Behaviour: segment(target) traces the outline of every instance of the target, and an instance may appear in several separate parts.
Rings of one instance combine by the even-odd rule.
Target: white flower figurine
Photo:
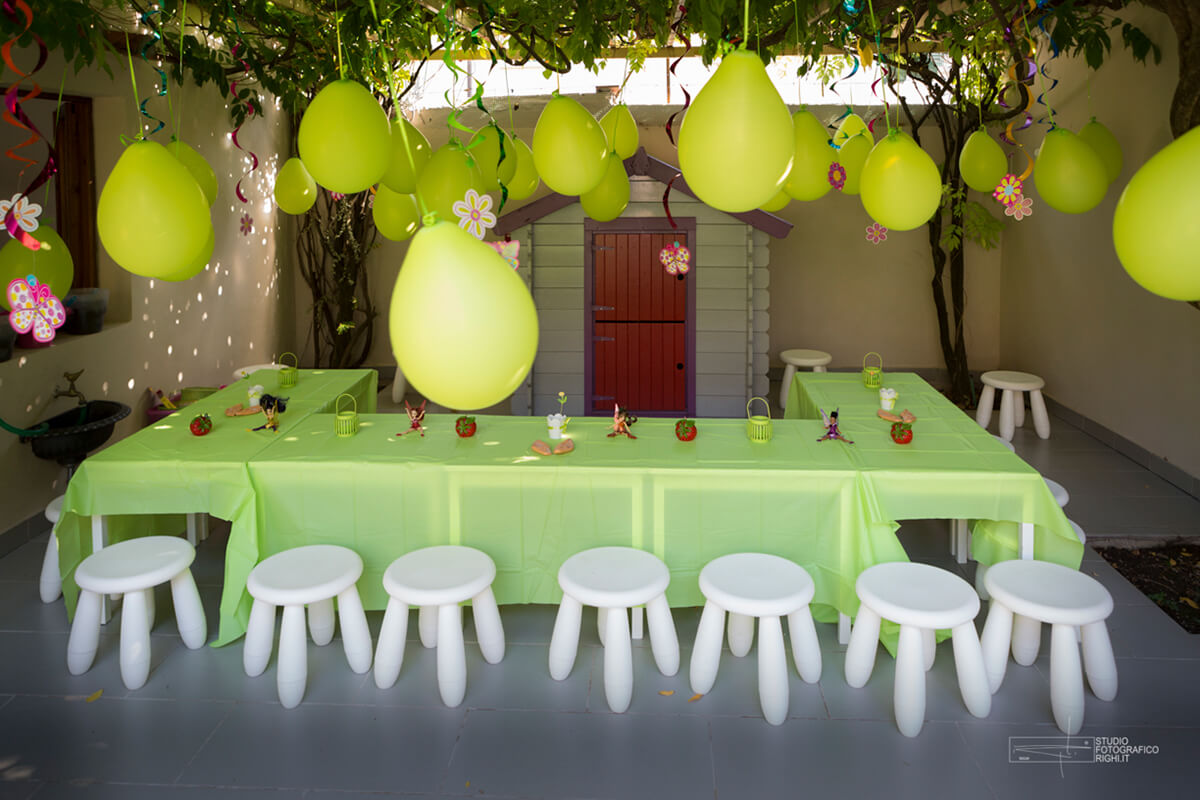
[[[879,390],[881,408],[888,411],[893,410],[898,396],[897,389],[884,387]]]
[[[13,195],[11,199],[0,201],[0,220],[6,219],[10,209],[14,209],[13,214],[16,222],[22,230],[31,233],[39,227],[38,217],[43,211],[42,206],[32,202],[27,198],[18,193]]]
[[[453,204],[452,208],[455,214],[459,219],[459,227],[465,230],[478,239],[482,240],[487,230],[495,226],[497,221],[496,215],[491,212],[492,200],[490,196],[486,194],[481,196],[473,189],[468,189],[465,196],[465,201],[459,201]]]

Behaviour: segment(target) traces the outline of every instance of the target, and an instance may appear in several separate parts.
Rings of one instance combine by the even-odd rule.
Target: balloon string
[[[743,46],[748,40],[749,14],[749,7],[750,3],[749,0],[744,0],[744,12],[743,39]]]
[[[184,63],[184,43],[186,27],[187,0],[183,0],[180,19],[179,64],[180,86],[180,110],[177,118],[175,114],[172,101],[172,95],[168,92],[168,110],[172,128],[172,140],[177,139],[178,128],[181,123],[183,110],[183,100],[182,89],[185,84],[183,77]]]
[[[143,134],[141,120],[139,119],[140,111],[140,106],[135,72],[132,59],[131,46],[129,41],[128,32],[125,37],[127,57],[135,105],[135,119],[137,126],[137,133],[133,140],[142,140]]]
[[[345,69],[343,61],[342,48],[342,43],[340,35],[340,20],[341,16],[338,7],[338,2],[335,0],[335,27],[337,51],[337,59],[339,75],[340,80],[345,78]]]
[[[387,76],[389,92],[397,118],[401,122],[399,126],[405,152],[415,181],[417,174],[417,170],[407,134],[407,122],[403,116],[396,96],[395,75],[387,60],[387,54],[381,49],[380,53],[385,62],[385,72]],[[423,222],[431,214],[418,185],[414,185],[414,193]]]

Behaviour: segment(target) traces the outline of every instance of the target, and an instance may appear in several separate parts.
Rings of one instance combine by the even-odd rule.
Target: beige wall
[[[55,386],[66,388],[63,371],[86,369],[76,386],[90,399],[109,398],[131,405],[135,412],[117,427],[117,437],[131,433],[144,425],[148,386],[172,390],[186,386],[216,385],[228,382],[234,367],[268,360],[293,346],[290,304],[278,300],[292,295],[291,257],[276,248],[275,213],[268,192],[278,152],[287,147],[287,117],[272,107],[243,128],[239,139],[261,158],[260,169],[243,185],[250,200],[255,233],[242,237],[238,222],[245,208],[234,196],[234,183],[247,167],[227,137],[231,128],[224,100],[211,88],[199,89],[189,82],[182,94],[183,118],[179,137],[196,147],[217,172],[221,190],[212,213],[217,244],[207,272],[177,285],[134,276],[119,268],[100,250],[101,285],[113,290],[106,329],[92,336],[61,336],[49,349],[17,350],[12,360],[0,364],[0,417],[22,428],[71,407],[73,400],[51,399]],[[65,92],[95,97],[97,193],[123,148],[119,137],[137,130],[128,73],[116,62],[112,80],[102,70],[67,71]],[[12,435],[0,431],[0,533],[37,512],[65,488],[65,470],[34,458],[30,448]],[[63,73],[62,60],[54,57],[37,77],[43,88],[58,86]],[[138,87],[143,92],[154,83],[154,73],[138,66]],[[166,109],[166,100],[154,98],[150,110]],[[290,240],[290,227],[278,231],[280,243]],[[165,144],[169,136],[169,127],[153,138]],[[178,87],[173,87],[176,110],[181,102]],[[5,186],[0,194],[17,190]]]
[[[1194,399],[1200,391],[1200,310],[1147,293],[1130,279],[1117,261],[1111,238],[1113,212],[1121,191],[1140,165],[1171,140],[1167,116],[1178,73],[1176,37],[1164,15],[1144,9],[1129,14],[1165,51],[1162,65],[1143,67],[1119,49],[1091,79],[1091,112],[1114,133],[1124,151],[1124,169],[1099,207],[1083,215],[1065,215],[1047,207],[1035,194],[1034,214],[1004,234],[1001,357],[1006,367],[1034,372],[1046,378],[1048,395],[1195,476],[1200,476],[1200,420]],[[1060,57],[1053,72],[1061,82],[1051,95],[1059,124],[1076,131],[1089,120],[1088,71],[1082,63]],[[1038,133],[1022,137],[1036,147],[1045,128]]]

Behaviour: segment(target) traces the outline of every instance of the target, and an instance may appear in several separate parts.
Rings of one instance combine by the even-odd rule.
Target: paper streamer
[[[686,111],[690,104],[691,95],[683,84],[679,81],[676,71],[677,66],[690,51],[690,37],[681,34],[680,27],[687,18],[687,9],[681,3],[678,7],[680,14],[677,20],[671,25],[671,29],[675,36],[683,41],[685,45],[685,51],[672,62],[669,68],[670,75],[674,77],[685,98],[684,105],[669,116],[665,124],[666,135],[673,146],[677,146],[673,134],[672,127],[676,117]]]
[[[239,138],[239,133],[243,125],[255,115],[254,109],[248,98],[246,102],[247,112],[245,120],[234,129],[231,135],[232,142],[240,151],[248,153],[251,159],[251,169],[238,180],[235,188],[237,196],[242,203],[249,203],[248,199],[242,188],[242,182],[259,167],[259,160],[257,156],[252,150],[248,150],[240,145]],[[245,79],[249,79],[251,71],[249,64],[243,59],[239,59],[238,53],[244,44],[240,41],[231,48],[231,55],[235,61],[240,61],[246,74]],[[236,103],[237,97],[237,85],[239,81],[235,80],[230,84],[230,91]]]
[[[162,36],[151,18],[154,14],[160,13],[160,8],[155,6],[140,16],[140,21],[150,29],[152,37],[141,49],[141,57],[149,66],[150,62],[148,51],[162,40]],[[139,104],[140,111],[143,116],[158,124],[150,131],[145,135],[152,136],[165,127],[164,121],[149,112],[146,107],[152,97],[148,96]],[[167,95],[167,78],[163,69],[158,66],[154,66],[159,78],[159,89],[156,96],[161,97]]]
[[[679,228],[671,213],[669,206],[669,196],[675,181],[683,176],[681,173],[676,173],[668,182],[663,194],[662,202],[666,216],[670,224],[673,229]]]

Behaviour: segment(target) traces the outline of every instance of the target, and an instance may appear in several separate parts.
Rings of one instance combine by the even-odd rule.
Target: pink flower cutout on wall
[[[240,219],[240,231],[243,236],[247,236],[253,232],[253,220],[249,213],[244,213]]]
[[[1006,206],[1005,215],[1012,217],[1018,221],[1027,216],[1031,216],[1033,202],[1031,198],[1018,194],[1011,203]]]
[[[996,188],[993,193],[994,198],[1003,205],[1008,206],[1012,204],[1018,198],[1022,197],[1022,188],[1023,184],[1020,178],[1012,174],[1006,174]]]
[[[866,239],[873,244],[878,244],[886,240],[888,229],[876,222],[866,228]]]
[[[842,190],[847,178],[847,173],[845,167],[835,161],[830,166],[828,173],[828,181],[832,187],[840,191]]]
[[[331,199],[336,202],[344,199],[346,195],[344,193],[336,192],[330,192]]]
[[[487,230],[495,226],[497,222],[497,216],[491,212],[492,200],[488,194],[480,195],[473,189],[468,189],[464,200],[455,202],[451,208],[459,219],[458,226],[482,241]]]

